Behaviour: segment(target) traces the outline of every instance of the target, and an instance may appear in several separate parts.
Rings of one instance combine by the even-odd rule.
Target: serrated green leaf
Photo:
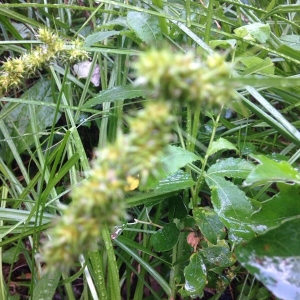
[[[261,163],[253,169],[246,179],[243,184],[247,186],[255,184],[258,185],[262,185],[269,182],[273,183],[274,182],[288,182],[300,184],[300,176],[299,172],[294,169],[291,164],[285,161],[277,162],[262,155],[251,155],[254,159]]]
[[[300,205],[298,205],[298,199],[300,199],[300,185],[290,185],[281,183],[278,184],[279,192],[269,200],[263,202],[259,211],[255,213],[251,216],[251,228],[256,232],[260,234],[269,230],[273,227],[279,226],[284,220],[294,217],[300,217]]]
[[[143,188],[144,189],[151,189],[155,188],[159,189],[164,188],[164,185],[172,185],[172,180],[177,182],[182,180],[185,181],[191,181],[187,184],[191,184],[192,179],[185,174],[185,175],[181,172],[176,172],[188,164],[192,162],[200,159],[200,157],[191,152],[179,147],[172,146],[168,145],[165,152],[161,157],[161,164],[157,171],[157,176],[150,176],[147,181]],[[168,179],[167,176],[173,176]],[[164,178],[166,180],[160,180]]]
[[[162,229],[158,230],[155,234],[152,235],[150,241],[156,252],[162,252],[167,251],[173,248],[176,244],[178,240],[179,234],[180,232],[175,223],[170,223],[165,225]]]
[[[237,36],[246,40],[256,41],[261,43],[265,43],[270,36],[270,28],[269,24],[257,23],[251,23],[253,24],[243,26],[235,29],[234,32]]]
[[[89,47],[94,44],[102,41],[112,36],[117,35],[121,32],[117,31],[106,31],[104,32],[97,32],[90,35],[86,37],[84,44],[85,47]]]
[[[223,138],[219,138],[218,140],[214,141],[209,149],[208,148],[207,155],[210,156],[217,152],[221,150],[236,150],[234,151],[238,152],[238,149],[232,143],[227,140]]]
[[[87,101],[82,107],[83,108],[90,108],[96,105],[101,104],[105,102],[113,102],[121,100],[131,99],[139,97],[141,97],[145,98],[149,91],[144,88],[131,85],[127,85],[125,86],[119,86],[108,89],[102,91],[96,96]]]
[[[171,146],[167,146],[166,153],[162,158],[161,160],[164,166],[164,171],[163,169],[164,174],[163,176],[169,175],[173,174],[181,168],[187,165],[187,164],[200,159],[200,157],[193,153],[180,147]]]
[[[148,184],[144,186],[140,186],[140,190],[151,190],[153,189],[158,192],[168,192],[185,189],[190,187],[194,185],[195,183],[192,178],[191,175],[181,170],[179,170],[173,174],[159,181],[154,180],[151,184]]]
[[[197,296],[201,298],[203,295],[203,290],[206,284],[206,277],[207,273],[205,263],[204,265],[203,259],[200,252],[199,252],[192,254],[190,258],[190,262],[188,266],[184,268],[185,284],[185,289],[188,294],[193,297],[197,297]]]
[[[254,166],[252,163],[246,160],[238,158],[228,158],[219,161],[210,167],[207,172],[206,176],[214,176],[238,178],[246,178],[250,173],[253,170]]]
[[[46,273],[39,281],[35,287],[33,291],[33,293],[32,300],[45,300],[52,299],[53,296],[56,290],[61,276],[61,272],[57,272],[50,273]]]
[[[299,282],[300,258],[300,249],[299,245],[300,235],[300,219],[298,218],[284,223],[280,226],[264,234],[253,239],[247,244],[236,249],[236,256],[243,266],[259,280],[277,297],[281,299],[291,300],[299,298],[300,291]]]
[[[127,15],[127,23],[128,25],[142,41],[146,43],[147,45],[158,46],[162,40],[162,35],[158,19],[156,16],[140,12],[129,11]]]
[[[219,241],[218,241],[217,245],[210,245],[206,248],[202,248],[201,252],[206,260],[210,263],[219,267],[227,267],[232,265],[236,262],[230,250],[229,246],[225,240],[221,240]]]
[[[221,220],[230,231],[230,239],[237,242],[241,242],[243,239],[246,240],[254,236],[252,229],[248,225],[251,215],[254,211],[250,201],[246,196],[244,192],[240,190],[237,186],[221,177],[217,176],[209,176],[211,177],[206,177],[206,181],[212,191],[211,198],[214,208],[216,212]]]
[[[198,207],[193,209],[193,216],[197,225],[202,233],[208,241],[214,244],[217,244],[217,241],[222,239],[225,237],[226,233],[224,225],[220,220],[218,216],[215,211],[208,207]]]

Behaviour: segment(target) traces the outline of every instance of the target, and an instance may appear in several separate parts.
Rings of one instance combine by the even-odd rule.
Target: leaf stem
[[[223,107],[224,106],[222,106],[216,120],[213,120],[213,127],[211,136],[208,148],[202,164],[201,172],[199,178],[198,176],[197,182],[194,189],[192,193],[192,198],[193,206],[194,208],[198,206],[198,195],[203,184],[203,182],[205,175],[205,170],[209,156],[208,153],[211,151],[209,151],[215,138],[216,131],[218,127],[218,125],[221,115]]]

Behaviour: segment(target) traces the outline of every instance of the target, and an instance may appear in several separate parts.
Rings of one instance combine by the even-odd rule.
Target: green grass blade
[[[113,242],[125,251],[130,254],[131,258],[132,257],[145,268],[145,269],[160,285],[169,297],[171,294],[171,289],[167,282],[162,277],[162,276],[147,263],[133,250],[128,247],[117,239]]]

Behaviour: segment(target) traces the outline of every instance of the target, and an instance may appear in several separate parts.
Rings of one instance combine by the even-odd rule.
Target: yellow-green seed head
[[[210,56],[205,60],[200,61],[191,53],[184,54],[180,53],[174,53],[168,50],[151,50],[141,56],[139,60],[135,65],[137,69],[138,76],[137,83],[146,85],[155,91],[157,97],[162,98],[168,101],[178,101],[183,104],[189,104],[193,106],[201,106],[205,108],[218,107],[229,103],[235,95],[234,87],[233,83],[229,80],[230,74],[230,69],[224,58],[217,54]]]

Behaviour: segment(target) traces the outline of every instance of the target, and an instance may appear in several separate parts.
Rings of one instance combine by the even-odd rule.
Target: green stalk
[[[213,21],[212,16],[213,16],[213,12],[214,0],[209,0],[209,4],[207,10],[207,15],[205,31],[204,41],[207,45],[209,43],[210,37],[211,25]]]
[[[162,17],[158,17],[160,28],[162,33],[168,36],[169,34],[168,26],[167,23],[166,18]],[[153,5],[154,5],[160,8],[161,9],[163,9],[163,4],[162,0],[152,0]]]
[[[138,300],[143,299],[144,290],[144,286],[145,276],[147,274],[147,270],[144,268],[142,268],[139,275],[140,275],[139,278],[136,288],[133,300]],[[143,234],[143,246],[147,248],[149,248],[149,240],[147,236],[147,234]],[[149,255],[144,253],[143,252],[142,259],[147,265],[149,262]],[[144,228],[144,230],[147,226],[145,223]]]
[[[186,25],[188,28],[191,27],[191,17],[190,4],[190,0],[186,0],[185,2],[186,16]]]
[[[73,114],[72,110],[71,109],[67,109],[65,110],[66,116],[67,118],[70,123],[71,127],[70,129],[72,134],[71,137],[73,138],[73,142],[75,146],[76,152],[78,152],[80,158],[81,164],[83,170],[86,171],[90,169],[89,161],[88,160],[83,146],[82,141],[77,130],[77,128]],[[50,67],[51,73],[54,79],[58,89],[61,91],[63,86],[53,67],[51,65]],[[61,100],[63,104],[68,106],[69,104],[67,99],[66,98],[64,93],[61,93]]]
[[[198,130],[200,122],[200,118],[201,108],[197,108],[194,113],[192,113],[192,109],[189,105],[187,108],[187,147],[186,147],[188,151],[193,152],[195,151],[195,142],[197,138]],[[197,199],[196,188],[195,188],[191,190],[193,197],[192,196],[193,207],[197,207]],[[192,172],[188,166],[187,169],[186,167],[188,173]]]
[[[5,285],[5,280],[3,276],[3,272],[0,272],[0,298],[3,299],[7,299],[7,289]],[[7,199],[8,193],[8,189],[4,184],[1,189],[2,189],[1,199],[6,199]],[[3,271],[2,260],[2,247],[0,247],[0,265],[2,268]],[[3,200],[1,202],[0,208],[5,208],[6,206],[6,202],[7,201]],[[3,226],[3,222],[4,223],[1,219],[0,221],[0,226]],[[2,238],[0,238],[0,241],[2,241]]]
[[[192,199],[193,205],[194,208],[198,206],[198,195],[202,186],[204,178],[205,170],[209,156],[207,153],[209,153],[209,149],[210,149],[215,138],[216,131],[218,127],[218,124],[221,116],[223,105],[216,119],[213,123],[213,127],[211,136],[207,152],[204,158],[202,165],[201,172],[200,176],[199,176],[195,187],[193,191]]]
[[[176,282],[178,275],[179,277],[180,268],[181,264],[177,264],[176,266],[172,266],[172,268],[170,272],[169,284],[171,289],[171,292],[170,299],[175,299],[176,297],[177,289]],[[184,244],[185,238],[183,234],[180,234],[178,242],[173,248],[172,253],[172,265],[181,257],[182,257],[183,246]],[[174,220],[174,222],[178,227],[182,223],[178,220]]]
[[[187,127],[186,125],[187,138],[186,149],[189,151],[191,151],[192,145],[192,111],[190,106],[187,106]]]
[[[118,269],[115,255],[114,250],[111,239],[110,233],[107,225],[106,224],[102,231],[102,236],[104,243],[107,255],[108,261],[108,276],[109,292],[108,290],[109,295],[109,299],[120,300],[121,300],[121,293],[120,286],[119,273]]]

